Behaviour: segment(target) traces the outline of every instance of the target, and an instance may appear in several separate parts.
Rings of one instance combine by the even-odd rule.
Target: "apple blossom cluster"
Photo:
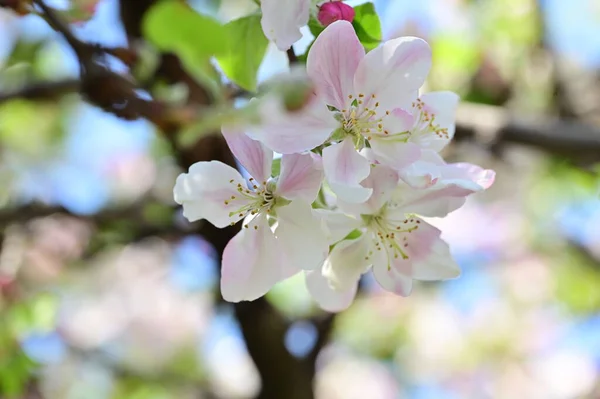
[[[237,170],[218,161],[196,163],[177,179],[174,191],[175,201],[183,206],[183,215],[191,221],[205,219],[220,228],[242,222],[242,229],[225,247],[222,262],[221,292],[227,302],[253,300],[267,293],[273,285],[298,273],[304,273],[307,289],[320,306],[329,311],[341,311],[352,303],[361,276],[370,271],[383,289],[402,296],[410,295],[414,280],[443,280],[457,277],[460,272],[438,230],[423,218],[442,217],[462,206],[469,195],[486,189],[492,185],[496,173],[467,163],[446,163],[439,154],[454,136],[454,117],[459,97],[451,92],[419,93],[431,67],[431,49],[425,41],[412,37],[402,37],[388,41],[366,54],[351,24],[343,19],[329,25],[316,39],[307,57],[307,74],[316,87],[305,107],[295,112],[286,112],[275,107],[263,107],[261,123],[251,126],[224,126],[222,132],[232,152],[251,177],[247,180]],[[274,151],[283,155],[274,168]]]

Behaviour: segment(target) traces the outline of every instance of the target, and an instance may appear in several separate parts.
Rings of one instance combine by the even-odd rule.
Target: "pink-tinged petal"
[[[332,245],[343,239],[354,230],[359,228],[362,226],[362,222],[359,217],[352,217],[338,211],[333,211],[325,209],[314,209],[313,211],[321,221],[328,240],[328,244]],[[358,212],[357,216],[361,216]]]
[[[351,287],[345,290],[334,290],[329,284],[327,279],[322,274],[320,270],[305,272],[305,280],[306,286],[311,296],[323,310],[334,313],[347,309],[352,303],[356,294],[358,286],[358,283]]]
[[[436,91],[422,94],[420,98],[424,105],[424,109],[430,114],[435,115],[435,121],[443,127],[453,127],[455,122],[456,112],[460,98],[456,93],[449,91]]]
[[[388,291],[401,296],[409,296],[412,290],[413,280],[409,273],[411,269],[409,261],[398,258],[395,263],[395,267],[391,267],[387,262],[377,262],[373,264],[373,274],[376,280],[382,288]],[[405,267],[401,265],[405,263]]]
[[[246,182],[237,170],[219,161],[212,161],[208,162],[199,162],[191,166],[188,173],[180,174],[174,187],[174,200],[183,206],[183,215],[190,221],[205,219],[220,229],[240,219],[236,213],[230,217],[231,212],[240,208],[250,201],[238,194],[237,185],[246,186]],[[232,195],[236,200],[231,200]]]
[[[416,117],[414,113],[408,111],[401,108],[395,108],[384,118],[382,122],[386,130],[388,130],[389,134],[395,134],[403,132],[407,132],[412,129],[416,121]]]
[[[309,52],[307,60],[307,71],[311,79],[315,82],[319,94],[327,104],[342,110],[349,104],[348,96],[353,94],[353,79],[358,66],[365,55],[365,51],[356,34],[352,25],[346,21],[337,21],[328,26],[316,39]]]
[[[410,186],[419,189],[425,189],[434,186],[440,180],[442,171],[440,167],[429,162],[417,161],[403,168],[400,172],[400,178]]]
[[[266,182],[271,175],[271,166],[273,158],[273,152],[258,141],[254,140],[235,128],[223,126],[222,133],[229,147],[233,154],[249,173],[251,176],[259,182]]]
[[[386,165],[397,170],[402,170],[419,159],[421,152],[420,147],[414,143],[397,141],[380,136],[373,136],[370,144],[373,152],[376,156],[377,161],[382,164]]]
[[[418,144],[423,148],[430,149],[439,152],[451,141],[454,136],[455,130],[455,118],[456,112],[460,98],[457,94],[449,91],[440,91],[423,94],[420,99],[423,103],[423,111],[427,111],[429,115],[434,115],[434,123],[441,129],[446,129],[448,136],[439,136],[433,132],[429,134],[423,135],[418,134],[411,137],[412,141]]]
[[[327,278],[330,286],[335,290],[343,291],[355,286],[358,282],[362,274],[366,273],[370,265],[370,261],[366,259],[370,237],[362,236],[353,240],[344,240],[335,245],[324,264],[322,270],[322,275]]]
[[[278,244],[285,256],[286,262],[297,270],[313,270],[321,266],[327,256],[329,249],[326,232],[323,229],[321,221],[313,213],[310,204],[299,201],[294,201],[289,204],[276,209],[278,221],[275,233],[278,239]]]
[[[495,179],[495,171],[482,168],[476,165],[468,163],[456,163],[452,164],[448,164],[444,171],[443,179],[449,183],[465,188],[473,189],[473,191],[479,191],[487,189],[491,187]],[[473,187],[474,183],[478,187]]]
[[[361,61],[356,71],[354,82],[355,92],[364,94],[368,100],[375,94],[376,99],[370,100],[380,102],[380,109],[392,111],[396,107],[406,108],[415,92],[423,85],[431,67],[431,49],[425,40],[413,37],[401,37],[386,42],[381,46],[369,52]]]
[[[347,213],[355,215],[372,214],[377,214],[385,203],[391,198],[398,184],[399,177],[396,171],[384,165],[377,165],[372,168],[369,176],[360,183],[363,187],[372,189],[372,195],[366,202],[359,204],[346,203],[345,201],[339,199],[338,204],[340,209]]]
[[[223,254],[221,274],[221,292],[224,299],[229,302],[252,301],[266,294],[272,286],[284,278],[283,273],[283,265],[284,259],[278,245],[277,241],[268,224],[266,216],[259,215],[249,223],[249,228],[242,229],[227,245]]]
[[[418,160],[400,171],[400,178],[410,186],[414,188],[421,189],[429,188],[435,186],[442,187],[438,183],[442,180],[448,165],[438,153],[429,149],[422,149]]]
[[[416,220],[416,229],[407,235],[407,239],[405,251],[408,254],[410,262],[420,262],[428,258],[435,243],[440,240],[441,231],[435,227],[418,218],[412,218]]]
[[[262,28],[265,35],[270,41],[274,42],[281,51],[286,51],[297,41],[302,37],[300,28],[308,23],[309,17],[310,0],[261,0],[261,7],[262,15],[261,22]]]
[[[495,172],[491,170],[486,170],[478,166],[466,163],[450,164],[445,164],[439,155],[432,151],[428,150],[423,152],[423,160],[415,164],[423,163],[433,169],[437,168],[438,172],[432,172],[439,176],[434,184],[426,188],[419,187],[415,183],[412,187],[407,184],[400,184],[393,197],[397,207],[396,211],[402,213],[415,213],[423,216],[436,217],[442,217],[459,208],[465,203],[467,196],[486,189],[492,185],[495,177]],[[400,176],[406,181],[406,175]]]
[[[277,152],[283,154],[299,153],[311,150],[324,143],[333,131],[339,127],[339,122],[334,119],[333,115],[319,98],[314,95],[304,108],[295,112],[288,112],[277,98],[270,96],[261,100],[259,111],[261,118],[261,124],[252,128],[247,132],[249,136],[264,143],[268,147]]]
[[[348,203],[360,203],[366,201],[370,197],[371,193],[371,189],[366,189],[361,186],[350,186],[342,184],[334,183],[329,183],[329,185],[332,190],[336,195],[338,199],[341,199]]]
[[[460,268],[451,255],[448,244],[437,236],[429,245],[425,254],[421,257],[412,261],[412,278],[425,281],[434,281],[452,279],[460,276]]]
[[[431,281],[451,279],[460,276],[460,269],[451,256],[448,245],[440,238],[441,231],[417,218],[419,227],[407,236],[409,241],[405,241],[407,258],[400,257],[389,259],[381,256],[373,265],[373,272],[380,285],[387,290],[403,296],[408,296],[412,288],[412,279]]]
[[[390,218],[398,219],[402,219],[405,214],[416,214],[428,217],[443,217],[463,206],[466,201],[466,197],[473,192],[456,186],[450,186],[439,189],[415,189],[402,182],[394,195],[396,199],[397,208],[389,211]]]
[[[370,196],[373,190],[361,186],[360,182],[366,178],[369,174],[371,169],[369,161],[361,155],[355,150],[352,138],[348,137],[340,143],[329,146],[323,150],[323,165],[326,178],[331,188],[338,197],[342,200],[349,203],[360,203],[366,201]]]
[[[283,155],[281,159],[281,172],[277,185],[276,194],[291,200],[299,199],[311,203],[316,199],[323,180],[323,175],[322,162],[319,156],[310,152],[309,154],[295,154]]]

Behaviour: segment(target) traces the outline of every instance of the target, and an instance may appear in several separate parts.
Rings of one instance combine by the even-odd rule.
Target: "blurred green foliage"
[[[225,27],[229,40],[228,52],[222,55],[218,55],[217,59],[225,75],[235,83],[244,89],[252,92],[256,91],[258,70],[266,53],[268,42],[262,31],[261,22],[260,23],[261,16],[258,14],[241,18],[227,23]]]

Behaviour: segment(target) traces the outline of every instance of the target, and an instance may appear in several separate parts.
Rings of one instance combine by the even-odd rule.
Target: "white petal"
[[[390,292],[403,296],[409,296],[412,290],[413,280],[409,274],[399,272],[396,268],[388,267],[387,262],[378,262],[373,264],[373,275],[382,288]]]
[[[261,0],[261,6],[262,16],[261,23],[264,34],[269,40],[274,42],[281,51],[285,51],[289,49],[293,43],[299,40],[302,36],[300,28],[308,23],[309,15],[310,0]]]
[[[387,130],[389,134],[395,134],[410,131],[415,124],[416,120],[416,116],[413,112],[406,110],[402,108],[396,108],[391,110],[390,114],[385,117],[382,121],[385,130]],[[418,96],[418,92],[412,93],[412,98],[416,100]]]
[[[355,150],[352,138],[348,137],[340,143],[329,146],[323,150],[323,163],[325,175],[331,188],[338,197],[346,202],[353,203],[360,203],[366,201],[370,196],[373,190],[361,186],[360,182],[366,178],[369,174],[371,169],[369,161],[361,155]]]
[[[324,209],[314,209],[313,211],[321,221],[325,232],[328,238],[328,244],[332,245],[343,239],[352,231],[362,226],[362,221],[358,218],[352,217],[341,212]],[[359,212],[356,216],[360,216]]]
[[[222,133],[229,147],[233,154],[249,173],[251,176],[259,182],[267,181],[271,174],[271,166],[273,158],[273,152],[257,140],[254,140],[241,131],[235,128],[223,126]]]
[[[380,163],[387,165],[397,170],[405,168],[418,160],[421,153],[420,147],[414,143],[408,142],[400,142],[386,139],[385,137],[375,136],[370,141],[371,147],[376,156],[376,160]]]
[[[244,228],[226,245],[223,255],[221,274],[221,290],[223,298],[227,301],[232,302],[249,301],[257,299],[267,293],[273,285],[283,279],[283,258],[276,239],[269,226],[265,215],[259,215],[249,223],[249,228]],[[256,231],[253,226],[259,227]]]
[[[329,312],[339,312],[349,307],[353,300],[357,291],[358,283],[351,287],[345,290],[335,290],[328,284],[328,280],[322,275],[320,270],[305,272],[306,279],[305,280],[308,291],[321,308]]]
[[[410,186],[419,189],[425,189],[433,186],[440,180],[442,173],[442,168],[432,163],[421,161],[417,161],[403,168],[400,172],[400,178]]]
[[[276,194],[284,197],[290,200],[300,199],[311,204],[316,199],[323,180],[323,172],[321,159],[317,154],[310,153],[308,154],[295,154],[283,155],[281,159],[281,171],[277,186]]]
[[[365,51],[356,34],[354,29],[348,21],[337,21],[327,27],[317,38],[311,48],[307,60],[307,72],[316,85],[318,91],[328,105],[332,105],[340,110],[344,109],[349,101],[347,97],[353,93],[353,78],[360,61],[365,55]]]
[[[463,206],[466,201],[466,197],[470,192],[454,187],[448,187],[440,189],[416,189],[406,185],[400,185],[398,191],[394,194],[394,198],[397,198],[398,207],[389,213],[390,217],[398,219],[409,213],[429,217],[443,217]]]
[[[406,108],[415,92],[423,85],[431,67],[431,50],[429,46],[424,40],[413,37],[401,37],[386,42],[381,46],[369,52],[362,60],[357,69],[354,81],[355,89],[358,93],[363,93],[368,100],[375,93],[376,98],[370,101],[379,101],[381,109],[390,111],[396,107]]]
[[[424,110],[431,114],[435,114],[435,124],[442,129],[447,129],[448,138],[440,137],[433,133],[425,135],[416,135],[410,138],[412,141],[418,144],[423,148],[430,149],[439,152],[452,140],[455,132],[455,116],[459,100],[459,96],[453,92],[447,91],[424,93],[420,98],[424,103]]]
[[[344,291],[356,285],[360,279],[361,275],[365,273],[370,265],[370,261],[366,259],[368,248],[368,238],[362,235],[360,238],[352,240],[344,240],[335,245],[323,266],[322,272],[323,276],[327,278],[330,286],[336,290]]]
[[[495,172],[491,170],[485,170],[475,165],[469,164],[446,164],[437,153],[427,149],[423,154],[423,161],[419,161],[410,167],[421,168],[421,172],[414,172],[414,176],[409,176],[412,181],[412,187],[406,184],[400,184],[393,196],[398,209],[405,213],[415,213],[423,216],[436,217],[442,217],[462,206],[465,202],[467,196],[490,187],[495,177]],[[432,184],[423,184],[419,186],[418,175],[423,175],[425,170],[435,179],[430,178]],[[407,170],[400,176],[407,182]]]
[[[480,191],[490,188],[495,179],[495,171],[484,169],[476,165],[468,163],[455,163],[453,164],[447,164],[442,173],[442,181],[448,185],[453,184],[460,187],[474,191]]]
[[[460,276],[460,268],[451,255],[448,244],[438,237],[430,246],[428,255],[422,259],[413,261],[412,268],[412,277],[415,279],[429,281],[443,280],[456,278]]]
[[[371,173],[366,179],[361,182],[361,185],[372,190],[372,195],[366,202],[359,204],[348,203],[342,200],[338,200],[338,205],[342,211],[355,215],[377,214],[385,203],[392,197],[397,186],[399,177],[397,172],[387,166],[381,165],[377,165],[371,168]]]
[[[188,173],[183,173],[177,178],[174,190],[174,200],[183,206],[183,215],[190,221],[206,219],[218,228],[222,228],[241,219],[235,215],[230,218],[230,213],[250,202],[248,199],[239,195],[237,188],[238,183],[246,188],[246,182],[237,170],[219,161],[212,161],[208,162],[199,162],[191,166]],[[232,195],[236,200],[231,200]]]
[[[291,265],[298,270],[313,270],[321,266],[327,255],[329,248],[326,232],[323,229],[321,221],[313,213],[310,204],[299,201],[294,201],[288,205],[276,208],[278,223],[275,232],[280,246],[286,257],[286,261]]]
[[[329,186],[339,199],[342,199],[348,203],[361,203],[366,201],[370,196],[372,192],[370,189],[367,189],[359,185],[355,186],[350,186],[342,184],[334,183],[329,182]]]
[[[299,153],[311,150],[324,143],[333,131],[339,127],[339,122],[335,120],[333,115],[319,97],[313,96],[309,103],[299,111],[291,112],[285,110],[279,99],[269,96],[261,100],[259,111],[261,118],[260,126],[252,127],[248,132],[249,136],[262,142],[268,147],[277,152],[283,154]]]

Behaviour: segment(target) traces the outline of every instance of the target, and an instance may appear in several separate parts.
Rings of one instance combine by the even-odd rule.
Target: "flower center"
[[[254,216],[262,212],[269,214],[276,203],[277,198],[274,194],[275,184],[273,181],[259,183],[253,178],[249,178],[250,188],[244,187],[241,183],[236,183],[233,179],[229,182],[235,186],[239,195],[233,195],[223,202],[227,206],[236,207],[228,215],[235,220],[230,223],[233,226],[238,220],[243,219],[249,215]],[[249,228],[249,223],[244,224],[244,228]],[[253,225],[254,229],[258,229],[258,225]]]
[[[370,139],[372,134],[390,134],[384,128],[382,122],[386,116],[390,114],[390,111],[379,110],[380,104],[376,99],[376,95],[372,94],[368,99],[362,92],[356,97],[352,95],[347,96],[350,103],[346,108],[341,110],[341,117],[342,127],[348,134],[365,136],[365,138]]]
[[[440,138],[448,140],[449,138],[448,128],[441,128],[435,119],[436,115],[428,110],[425,103],[420,98],[411,104],[414,110],[416,108],[419,113],[419,117],[412,130],[412,135],[418,136],[435,135]]]
[[[406,251],[409,246],[408,238],[411,233],[419,228],[420,220],[412,218],[407,218],[401,221],[396,221],[385,217],[385,211],[378,215],[361,215],[366,225],[371,234],[373,242],[373,246],[365,258],[366,260],[370,260],[376,251],[383,251],[387,260],[388,271],[391,267],[391,261],[400,257],[404,259],[410,258]]]

